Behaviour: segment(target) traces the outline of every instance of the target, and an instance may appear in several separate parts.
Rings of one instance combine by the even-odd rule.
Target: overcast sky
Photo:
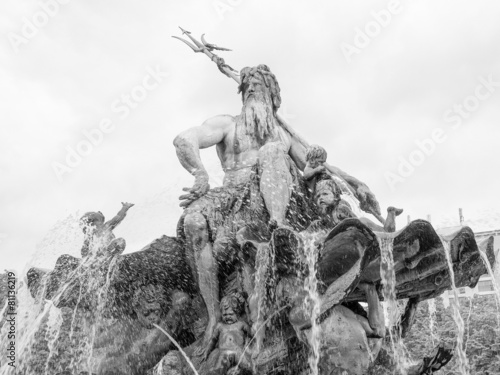
[[[85,211],[100,210],[110,219],[125,201],[137,203],[116,233],[127,240],[127,252],[135,251],[162,234],[173,235],[180,210],[177,206],[182,187],[191,185],[194,179],[179,165],[171,142],[178,132],[217,114],[239,114],[242,105],[234,81],[223,76],[206,56],[194,53],[171,35],[180,35],[179,26],[233,51],[221,54],[235,69],[266,63],[279,79],[283,105],[280,113],[311,143],[321,144],[329,151],[328,161],[365,182],[378,198],[384,212],[389,204],[406,209],[397,226],[404,226],[408,214],[413,219],[431,217],[436,226],[458,224],[458,207],[462,207],[467,221],[475,231],[500,228],[499,188],[500,84],[500,3],[496,1],[423,0],[415,1],[311,1],[227,0],[214,1],[50,0],[3,0],[0,4],[0,205],[0,268],[24,269],[26,263],[52,268],[56,258],[64,252],[77,255],[82,238],[73,220]],[[202,152],[215,186],[222,174],[213,149]],[[89,149],[85,134],[94,134],[96,145]],[[96,129],[105,129],[101,140]]]

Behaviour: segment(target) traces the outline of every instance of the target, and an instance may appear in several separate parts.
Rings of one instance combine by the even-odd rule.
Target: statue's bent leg
[[[195,212],[187,214],[184,220],[184,229],[186,237],[188,250],[188,258],[195,258],[189,262],[194,276],[197,281],[201,295],[207,308],[209,320],[205,336],[205,339],[209,339],[216,324],[220,317],[219,299],[218,268],[212,250],[212,245],[209,241],[208,228],[206,218],[200,213]]]
[[[278,142],[270,142],[261,147],[259,153],[260,190],[264,200],[267,209],[270,215],[271,222],[275,221],[278,226],[284,226],[287,207],[290,201],[292,180],[289,163],[286,157],[282,144]]]
[[[373,336],[385,337],[385,325],[383,312],[378,296],[375,285],[371,284],[359,284],[364,291],[366,296],[368,307],[368,320],[370,328],[373,330]]]

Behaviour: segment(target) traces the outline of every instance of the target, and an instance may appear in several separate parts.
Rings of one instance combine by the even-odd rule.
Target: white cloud
[[[500,7],[495,0],[476,3],[464,1],[403,1],[404,11],[349,65],[338,47],[341,40],[349,40],[355,27],[362,27],[371,17],[371,11],[386,8],[387,1],[295,2],[244,1],[221,21],[210,2],[165,2],[101,1],[70,2],[20,53],[13,54],[5,36],[36,9],[36,3],[29,6],[14,1],[0,3],[0,34],[5,37],[0,46],[0,105],[1,205],[0,232],[7,234],[2,247],[18,256],[11,260],[19,269],[54,223],[77,211],[100,210],[111,216],[119,207],[120,200],[141,203],[179,181],[179,187],[191,184],[193,179],[177,162],[171,139],[180,131],[218,113],[238,114],[242,106],[233,81],[221,75],[213,63],[201,54],[195,54],[170,35],[180,35],[178,25],[234,51],[221,54],[234,69],[266,62],[281,82],[283,105],[294,115],[293,126],[312,143],[320,143],[329,151],[329,161],[369,184],[384,208],[390,205],[402,206],[413,218],[455,213],[459,207],[475,207],[478,220],[486,208],[499,212],[496,196],[500,186],[497,170],[500,153],[496,145],[500,135],[497,96],[478,110],[405,184],[392,193],[382,175],[403,154],[413,151],[414,141],[442,123],[442,112],[472,92],[478,75],[499,74],[500,50],[490,47],[498,44]],[[145,66],[163,64],[171,68],[172,77],[122,123],[105,142],[88,157],[62,186],[58,184],[49,164],[63,154],[65,145],[79,138],[82,130],[91,127],[109,113],[111,101],[142,78]],[[143,232],[153,237],[160,233],[173,234],[172,221],[150,204],[142,207],[153,211],[150,224],[131,213],[130,222],[151,227]],[[147,235],[140,239],[124,221],[124,236],[132,247],[147,242]],[[172,192],[174,204],[180,192]],[[214,161],[215,150],[208,151]]]

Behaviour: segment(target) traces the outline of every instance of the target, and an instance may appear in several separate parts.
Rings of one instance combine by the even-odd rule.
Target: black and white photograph
[[[1,0],[0,11],[0,375],[500,375],[500,2],[493,0],[183,0]]]

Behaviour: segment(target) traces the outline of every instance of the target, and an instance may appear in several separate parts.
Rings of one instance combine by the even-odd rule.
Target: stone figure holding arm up
[[[92,254],[97,255],[102,255],[104,254],[113,256],[121,253],[125,250],[126,243],[123,238],[115,238],[113,231],[117,225],[121,223],[125,217],[127,212],[134,204],[130,203],[122,202],[122,209],[110,220],[105,223],[105,217],[100,211],[96,212],[88,212],[81,217],[80,223],[85,236],[84,243],[81,250],[82,258],[85,258]]]

